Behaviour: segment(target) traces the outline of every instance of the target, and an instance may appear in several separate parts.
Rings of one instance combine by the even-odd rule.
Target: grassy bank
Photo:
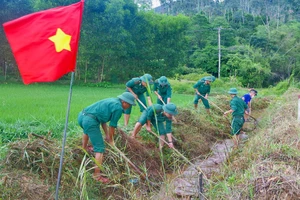
[[[214,184],[208,186],[208,194],[209,199],[300,199],[300,167],[300,128],[297,119],[297,96],[300,92],[300,89],[289,89],[282,97],[272,101],[271,105],[264,114],[260,122],[260,129],[250,135],[249,141],[239,150],[233,153],[227,163],[222,169],[221,172],[213,177]]]

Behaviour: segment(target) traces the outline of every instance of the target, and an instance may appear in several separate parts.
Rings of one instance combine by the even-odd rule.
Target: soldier
[[[108,183],[109,179],[100,175],[100,170],[99,166],[101,166],[103,159],[103,154],[105,150],[105,146],[100,128],[99,129],[100,123],[104,131],[106,136],[106,140],[112,145],[114,145],[114,141],[113,138],[117,124],[124,110],[128,109],[130,106],[135,105],[134,100],[134,96],[128,92],[124,92],[123,94],[118,96],[118,98],[108,98],[97,102],[89,106],[79,113],[78,118],[78,122],[83,131],[82,145],[83,149],[88,150],[87,145],[90,138],[93,147],[93,151],[95,152],[95,158],[96,164],[93,176],[94,179],[103,183]],[[110,120],[109,129],[108,131],[106,123]]]
[[[241,98],[237,97],[237,94],[238,92],[236,88],[230,88],[230,90],[228,92],[232,98],[232,99],[230,102],[230,107],[231,109],[223,113],[225,117],[228,113],[232,113],[231,132],[232,137],[233,135],[234,148],[238,148],[239,140],[241,139],[240,136],[241,130],[245,121],[244,118],[244,113],[248,114],[246,110],[247,109],[247,105],[246,104]]]
[[[155,128],[155,129],[159,131],[160,137],[162,139],[164,139],[159,141],[159,147],[162,148],[164,144],[163,140],[165,140],[165,136],[167,136],[169,145],[170,148],[174,148],[173,144],[172,135],[172,116],[174,116],[178,114],[177,108],[175,104],[171,103],[163,105],[157,104],[152,105],[154,106],[150,106],[145,110],[144,110],[141,116],[136,124],[132,133],[132,138],[136,138],[136,136],[139,132],[144,124],[146,124],[146,128],[148,132],[151,132],[151,123]],[[157,118],[157,123],[156,125],[156,120]],[[156,114],[156,119],[155,120],[155,116]]]
[[[154,89],[153,89],[155,94],[156,94],[158,98],[157,100],[157,104],[162,104],[160,105],[166,104],[171,102],[172,90],[171,86],[166,77],[165,76],[161,76],[159,79],[155,80],[154,85]]]
[[[149,105],[152,105],[151,99],[147,90],[147,87],[150,87],[146,84],[153,84],[152,76],[149,74],[144,74],[142,77],[138,78],[133,78],[129,81],[126,84],[126,91],[127,91],[133,94],[134,98],[138,100],[138,104],[142,113],[145,108],[143,107],[146,106],[147,106],[144,94],[146,91],[147,98]],[[132,107],[130,106],[126,111],[125,109],[124,118],[125,126],[127,126],[129,122],[131,111]],[[142,104],[140,103],[141,101],[142,103]]]
[[[200,80],[196,83],[193,87],[195,91],[194,106],[196,110],[198,107],[198,103],[199,99],[201,99],[203,104],[205,107],[208,114],[210,113],[210,106],[208,100],[208,96],[210,92],[210,84],[212,81],[211,77],[206,77],[204,82]]]

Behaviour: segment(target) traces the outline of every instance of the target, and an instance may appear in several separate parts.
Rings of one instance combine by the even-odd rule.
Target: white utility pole
[[[221,63],[221,47],[220,43],[221,37],[221,31],[222,27],[220,27],[222,26],[218,27],[218,53],[219,51],[218,56],[218,77],[220,80],[221,75],[220,77]]]

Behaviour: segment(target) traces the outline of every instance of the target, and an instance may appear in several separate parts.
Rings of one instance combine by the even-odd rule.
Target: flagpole
[[[70,108],[71,99],[72,95],[72,88],[74,77],[75,72],[72,72],[71,77],[70,86],[68,102],[67,109],[65,125],[63,139],[62,148],[60,158],[60,163],[58,176],[57,181],[56,189],[55,200],[58,200],[58,196],[60,184],[62,168],[63,167],[64,153],[65,146],[67,134],[68,123]]]

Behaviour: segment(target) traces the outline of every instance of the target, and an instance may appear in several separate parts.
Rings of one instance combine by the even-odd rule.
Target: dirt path
[[[205,176],[209,178],[212,174],[212,173],[220,171],[219,170],[219,166],[224,162],[225,162],[233,146],[233,144],[232,140],[226,139],[226,140],[219,142],[212,146],[211,150],[212,152],[210,156],[207,159],[203,160],[197,160],[193,163],[197,166],[199,166],[205,175]],[[186,197],[189,196],[198,196],[199,190],[199,174],[196,169],[192,166],[189,166],[180,176],[173,181],[174,189],[174,193],[178,196]]]

